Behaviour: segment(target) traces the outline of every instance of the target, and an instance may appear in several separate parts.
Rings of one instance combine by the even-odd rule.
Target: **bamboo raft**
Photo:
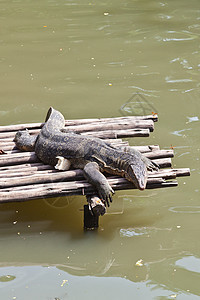
[[[4,126],[0,126],[0,203],[16,201],[26,201],[36,199],[65,196],[74,195],[90,195],[94,193],[94,189],[84,178],[83,171],[79,169],[66,171],[60,171],[56,170],[51,166],[45,165],[39,161],[34,152],[23,152],[17,149],[13,141],[16,132],[27,128],[31,134],[37,134],[44,123],[33,123],[31,124],[24,124]],[[158,119],[157,115],[150,115],[148,116],[135,116],[112,118],[72,120],[66,120],[66,125],[69,130],[84,135],[98,137],[110,142],[116,147],[130,147],[127,141],[123,141],[122,138],[133,137],[139,136],[144,137],[149,136],[154,129],[154,124]],[[173,149],[165,150],[160,149],[158,145],[151,145],[147,146],[134,146],[133,148],[137,149],[147,157],[155,161],[160,167],[159,171],[148,172],[147,189],[173,187],[179,185],[175,177],[184,176],[190,176],[190,171],[188,168],[176,169],[171,168],[172,164],[170,159],[174,156]],[[134,185],[125,179],[118,176],[108,176],[109,185],[115,190],[135,189]]]

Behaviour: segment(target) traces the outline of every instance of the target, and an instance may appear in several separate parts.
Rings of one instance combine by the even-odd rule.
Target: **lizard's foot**
[[[100,199],[102,199],[106,206],[107,204],[108,208],[112,202],[112,196],[114,193],[114,191],[110,185],[107,180],[100,182],[98,186],[97,187],[98,192]]]
[[[158,171],[159,169],[159,165],[154,162],[154,161],[149,159],[149,158],[143,156],[142,159],[144,162],[146,166],[147,170],[152,171]]]

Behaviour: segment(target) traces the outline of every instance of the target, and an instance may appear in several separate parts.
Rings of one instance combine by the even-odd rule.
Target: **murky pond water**
[[[173,165],[177,167],[190,167],[191,177],[178,179],[179,187],[157,190],[117,192],[114,198],[114,202],[107,215],[101,218],[98,233],[83,233],[83,214],[82,209],[85,199],[80,197],[62,198],[62,205],[52,206],[45,200],[5,204],[0,205],[0,289],[1,299],[7,300],[14,299],[26,300],[45,299],[49,300],[60,299],[123,299],[197,299],[200,295],[200,241],[199,237],[200,217],[200,193],[199,186],[200,174],[199,155],[200,151],[199,130],[200,106],[199,102],[200,88],[199,78],[200,60],[199,38],[200,34],[200,6],[198,0],[166,1],[146,0],[125,1],[45,0],[36,1],[26,0],[0,0],[0,96],[1,102],[0,115],[1,125],[30,122],[41,122],[44,118],[47,110],[50,105],[61,111],[67,119],[121,116],[120,108],[137,93],[145,100],[145,112],[150,114],[153,106],[159,115],[159,120],[150,138],[131,138],[130,143],[138,145],[159,144],[161,148],[170,148],[173,144],[175,155]],[[138,108],[129,105],[123,113],[134,114]]]

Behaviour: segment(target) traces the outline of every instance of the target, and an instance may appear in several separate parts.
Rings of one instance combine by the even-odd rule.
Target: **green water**
[[[129,107],[124,113],[136,113],[136,107],[130,107],[130,99],[137,93],[145,100],[146,113],[152,113],[152,105],[160,117],[150,138],[137,138],[128,140],[132,144],[140,145],[151,144],[159,144],[162,149],[169,149],[173,144],[175,155],[173,166],[178,168],[187,167],[191,168],[191,176],[178,179],[179,187],[159,190],[133,191],[116,192],[112,206],[107,214],[100,219],[100,227],[98,233],[83,234],[83,214],[82,209],[85,199],[81,197],[62,198],[57,202],[59,207],[54,207],[44,200],[0,205],[0,295],[2,300],[18,299],[25,300],[106,299],[139,299],[146,300],[181,299],[198,299],[200,295],[200,241],[199,237],[200,215],[199,115],[200,107],[199,101],[200,87],[199,79],[200,59],[199,39],[200,31],[200,5],[198,0],[166,1],[146,0],[124,1],[24,0],[0,0],[0,115],[1,125],[43,121],[50,105],[61,111],[67,119],[97,117],[113,117],[122,115],[120,108],[128,101]],[[141,266],[136,265],[141,260]]]

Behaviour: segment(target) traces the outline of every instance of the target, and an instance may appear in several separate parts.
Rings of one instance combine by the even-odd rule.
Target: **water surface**
[[[199,102],[200,86],[199,82],[200,54],[199,49],[200,9],[198,0],[166,1],[147,0],[141,1],[106,1],[42,0],[38,1],[24,0],[0,0],[0,90],[1,104],[0,113],[1,125],[43,121],[50,105],[61,111],[66,118],[113,117],[122,115],[120,108],[127,103],[124,114],[143,113],[142,108],[130,103],[136,93],[145,99],[145,113],[152,113],[152,107],[159,113],[159,120],[150,138],[137,138],[128,140],[132,144],[140,145],[151,144],[159,144],[161,148],[168,149],[174,147],[175,157],[172,165],[178,168],[187,167],[191,168],[191,178],[178,178],[179,186],[175,188],[156,190],[116,192],[114,202],[106,215],[100,219],[100,227],[98,233],[84,233],[82,229],[84,197],[57,198],[54,206],[50,201],[42,200],[19,203],[2,204],[0,208],[0,291],[3,300],[17,299],[23,300],[48,299],[94,299],[115,299],[175,299],[197,299],[200,295],[199,279],[200,275],[199,235],[200,215],[199,181],[200,177],[199,154],[200,149],[199,134],[200,106]]]

